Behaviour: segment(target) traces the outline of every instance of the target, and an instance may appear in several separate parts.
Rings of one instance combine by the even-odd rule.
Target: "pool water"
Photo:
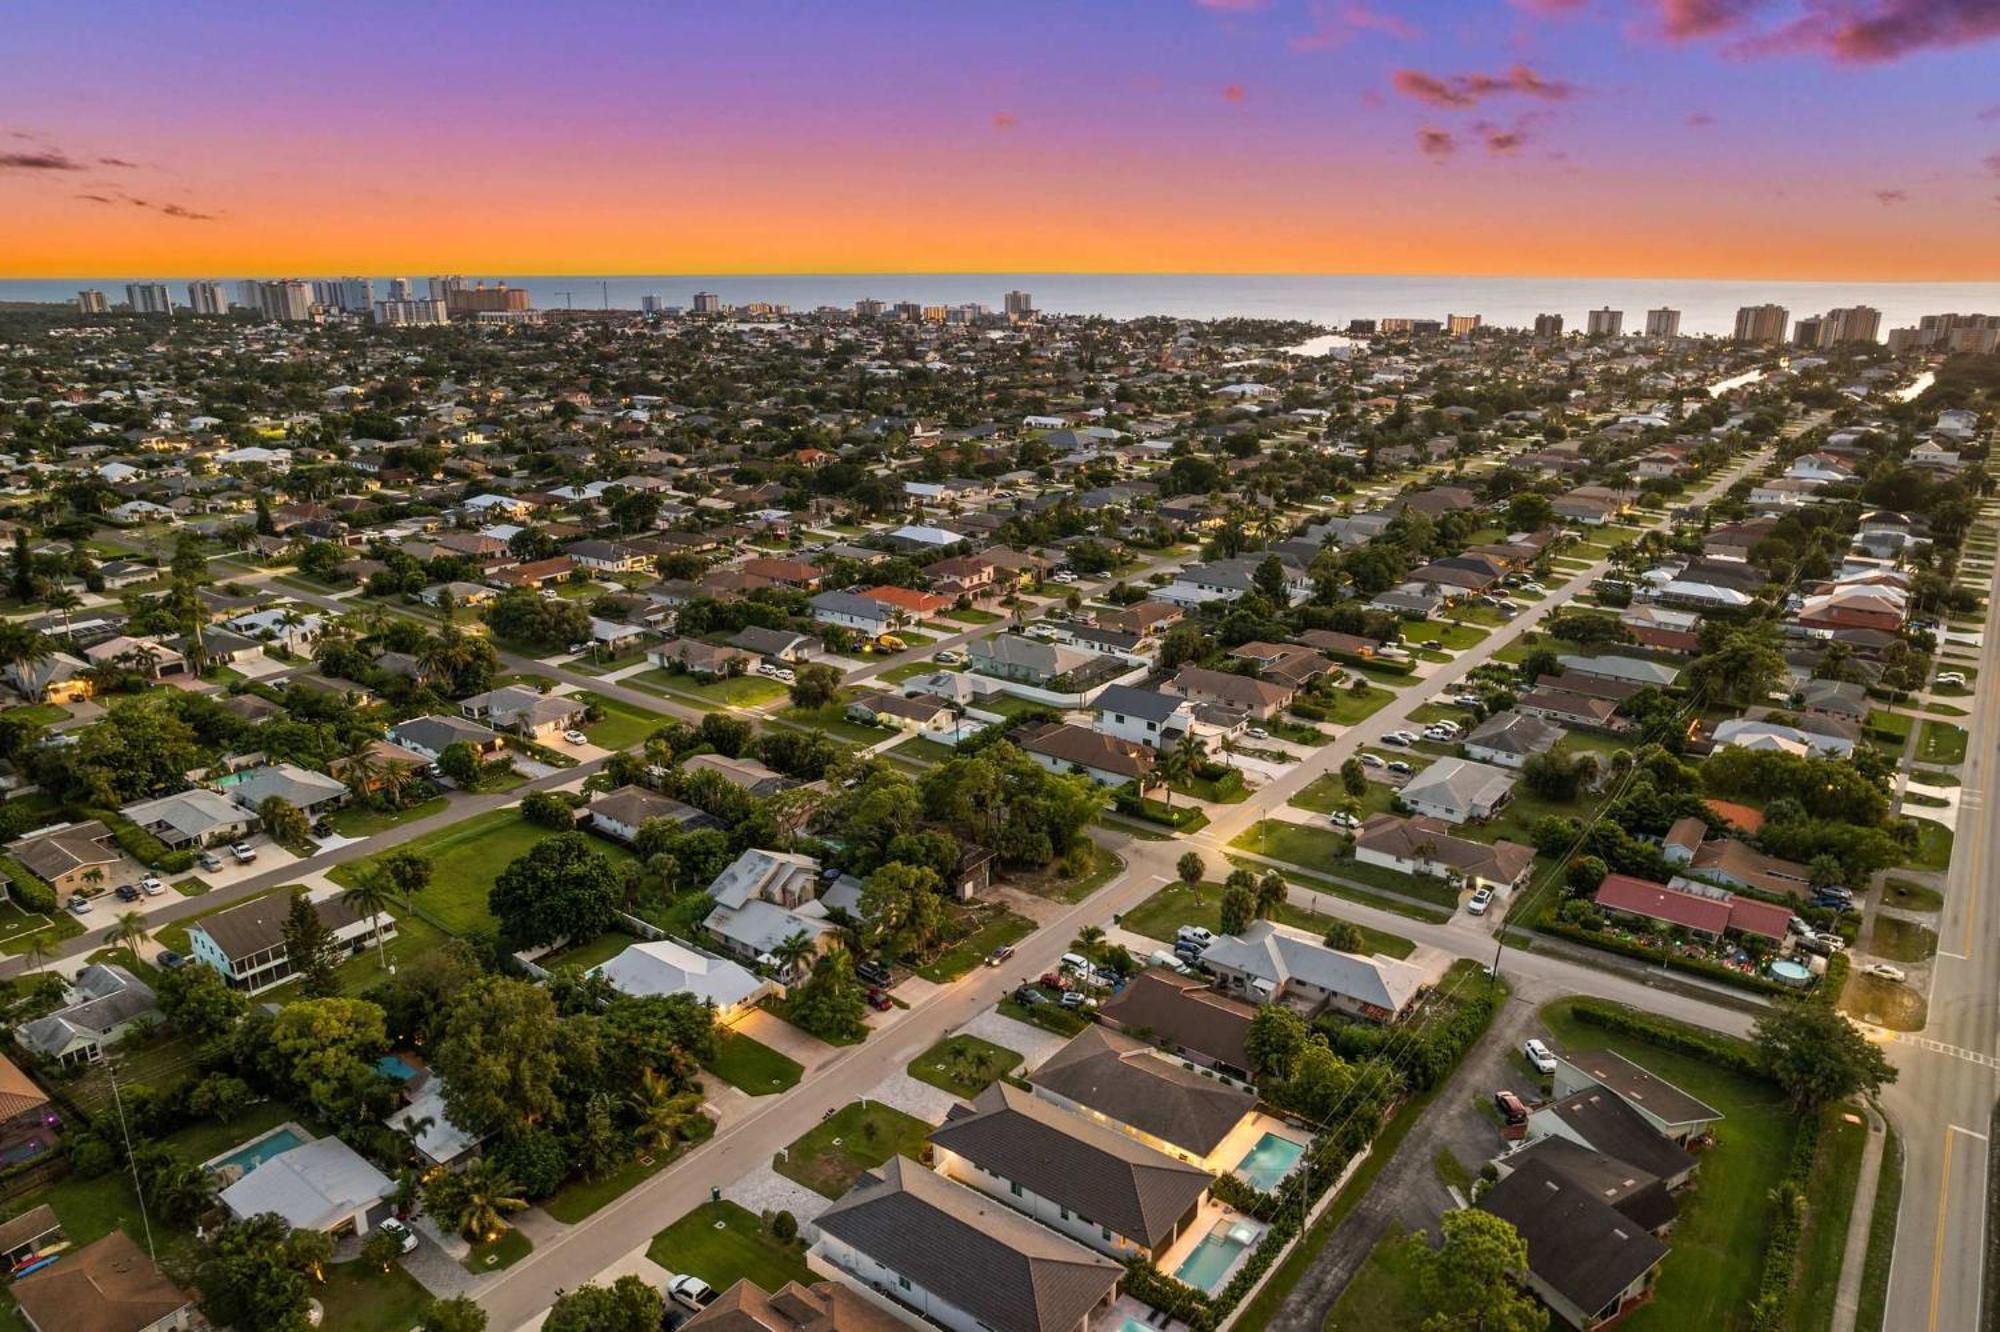
[[[228,1166],[237,1166],[245,1177],[258,1166],[278,1155],[304,1144],[308,1139],[289,1127],[283,1127],[240,1147],[230,1154],[208,1162],[208,1170],[219,1170]]]
[[[1211,1231],[1180,1264],[1175,1273],[1177,1279],[1206,1293],[1212,1293],[1221,1286],[1224,1277],[1248,1245],[1231,1234],[1233,1222],[1219,1221]]]
[[[1156,1332],[1156,1330],[1138,1318],[1127,1316],[1117,1328],[1115,1332]]]
[[[416,1077],[419,1070],[399,1056],[392,1054],[380,1058],[374,1065],[376,1072],[400,1082],[406,1082]]]
[[[1237,1165],[1234,1172],[1240,1179],[1263,1192],[1272,1192],[1296,1166],[1305,1150],[1301,1144],[1273,1133],[1266,1133]]]

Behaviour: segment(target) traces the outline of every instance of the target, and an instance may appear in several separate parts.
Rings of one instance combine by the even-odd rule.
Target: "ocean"
[[[689,307],[696,291],[711,291],[733,306],[768,301],[801,311],[824,305],[849,306],[863,298],[937,305],[981,303],[999,310],[1008,290],[1028,290],[1038,309],[1065,314],[1091,314],[1123,319],[1153,315],[1206,319],[1237,316],[1302,320],[1342,329],[1353,318],[1409,317],[1442,319],[1449,314],[1479,314],[1489,325],[1528,327],[1539,313],[1561,313],[1570,329],[1582,329],[1588,309],[1606,306],[1625,311],[1625,332],[1643,332],[1645,310],[1665,305],[1682,310],[1685,334],[1728,334],[1739,306],[1778,303],[1796,318],[1843,306],[1868,305],[1883,311],[1882,329],[1913,324],[1924,313],[2000,312],[2000,283],[1901,283],[1738,281],[1624,278],[1389,277],[1360,275],[916,274],[625,275],[577,276],[465,275],[527,288],[537,308],[638,309],[642,296],[657,295],[667,305]],[[0,301],[67,302],[83,287],[101,288],[114,303],[121,299],[124,278],[0,281]],[[185,279],[171,283],[177,305],[185,298]],[[386,295],[387,279],[377,278],[377,296]],[[411,274],[420,293],[425,275]]]

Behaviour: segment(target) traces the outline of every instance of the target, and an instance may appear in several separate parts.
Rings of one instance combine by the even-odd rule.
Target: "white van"
[[[1184,925],[1178,928],[1176,938],[1178,942],[1192,942],[1205,948],[1214,942],[1214,934],[1207,928],[1195,925]]]
[[[1092,969],[1092,964],[1084,957],[1075,953],[1065,953],[1060,960],[1060,969],[1065,972],[1079,976],[1088,976]]]

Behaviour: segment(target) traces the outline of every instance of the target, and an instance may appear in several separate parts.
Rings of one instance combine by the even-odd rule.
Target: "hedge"
[[[1817,1154],[1823,1123],[1823,1115],[1808,1116],[1797,1133],[1784,1177],[1772,1190],[1773,1216],[1756,1298],[1751,1305],[1751,1327],[1758,1332],[1770,1332],[1787,1324],[1794,1287],[1793,1277],[1798,1245],[1803,1235],[1808,1211],[1806,1192]]]
[[[54,912],[58,906],[57,895],[54,889],[29,871],[12,857],[0,857],[0,872],[9,882],[13,896],[24,910],[43,913]]]
[[[163,862],[175,854],[163,841],[115,811],[93,808],[85,811],[89,817],[99,820],[110,830],[123,851],[134,859],[151,867],[168,869]],[[185,869],[193,864],[193,853],[186,853],[186,862],[179,869]],[[169,868],[169,872],[180,872]]]
[[[1749,975],[1706,959],[1689,957],[1640,944],[1558,920],[1546,919],[1535,927],[1542,932],[1565,938],[1596,948],[1695,975],[1713,978],[1756,992],[1772,994],[1798,994],[1797,988],[1760,976]]]
[[[1570,1015],[1580,1024],[1639,1039],[1670,1052],[1709,1062],[1745,1076],[1768,1080],[1769,1074],[1753,1047],[1742,1040],[1641,1013],[1617,1004],[1585,998],[1571,1000]]]

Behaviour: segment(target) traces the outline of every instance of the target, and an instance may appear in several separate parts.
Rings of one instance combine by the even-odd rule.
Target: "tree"
[[[1495,1214],[1471,1207],[1445,1214],[1440,1225],[1444,1242],[1435,1251],[1421,1232],[1409,1238],[1409,1257],[1426,1313],[1422,1332],[1546,1332],[1549,1313],[1520,1286],[1528,1270],[1527,1246],[1513,1226]]]
[[[433,1300],[423,1309],[421,1325],[425,1332],[486,1332],[488,1321],[485,1311],[471,1298],[463,1295]]]
[[[141,945],[151,938],[143,913],[136,911],[121,913],[117,919],[109,937],[112,942],[129,950],[136,959]]]
[[[1323,941],[1327,947],[1343,952],[1358,953],[1365,947],[1365,938],[1359,927],[1351,922],[1336,920],[1327,929]]]
[[[299,1000],[284,1006],[270,1026],[268,1039],[273,1058],[293,1091],[323,1113],[336,1114],[353,1103],[357,1084],[387,1048],[384,1012],[378,1004],[360,999],[330,997]]]
[[[1206,864],[1197,852],[1189,851],[1180,856],[1176,865],[1178,875],[1182,882],[1192,888],[1201,882],[1206,872]]]
[[[528,794],[521,803],[521,812],[524,819],[539,826],[561,831],[572,831],[576,825],[575,810],[562,796],[550,791],[535,791]]]
[[[368,866],[359,871],[353,883],[341,892],[340,901],[368,919],[378,948],[378,963],[382,970],[387,969],[384,933],[381,927],[381,919],[396,894],[395,888],[379,867]]]
[[[614,919],[620,900],[619,880],[610,863],[582,833],[566,832],[545,839],[508,865],[499,875],[489,893],[489,907],[499,922],[502,938],[515,949],[570,940],[581,942],[596,938]]]
[[[300,977],[302,990],[309,996],[321,997],[333,994],[337,988],[334,977],[333,934],[321,918],[316,907],[303,892],[292,895],[281,933],[282,940],[292,973]]]
[[[1279,1003],[1259,1007],[1245,1035],[1245,1050],[1255,1072],[1282,1081],[1290,1078],[1297,1055],[1306,1043],[1308,1034],[1304,1021],[1297,1013]]]
[[[700,1115],[701,1090],[677,1090],[675,1084],[655,1070],[649,1068],[642,1071],[639,1082],[628,1099],[634,1121],[633,1133],[639,1142],[657,1152],[665,1152],[686,1134],[689,1124]]]
[[[1269,919],[1287,901],[1288,885],[1282,874],[1275,870],[1269,870],[1258,880],[1254,891],[1256,916],[1261,919]]]
[[[461,787],[469,790],[477,787],[481,773],[481,761],[477,752],[469,742],[458,741],[447,745],[438,757],[438,766],[443,775]]]
[[[384,1272],[388,1272],[402,1251],[402,1236],[378,1227],[370,1232],[362,1244],[359,1257],[362,1262]]]
[[[813,662],[795,667],[795,680],[790,688],[790,697],[793,705],[806,710],[815,710],[834,702],[838,698],[842,677],[838,669],[825,663]]]
[[[558,1103],[555,1092],[561,1025],[552,999],[544,988],[531,982],[496,976],[483,976],[459,990],[446,1013],[431,1061],[443,1081],[445,1104],[453,1123],[473,1133],[513,1133],[554,1113]]]
[[[772,956],[782,975],[797,975],[802,964],[817,953],[817,944],[805,930],[801,929],[790,933],[773,948]]]
[[[665,1315],[665,1308],[661,1294],[637,1276],[627,1275],[618,1278],[608,1286],[586,1284],[560,1296],[549,1310],[542,1324],[543,1332],[657,1332]]]
[[[413,850],[401,848],[386,853],[375,861],[375,865],[401,896],[407,909],[412,907],[415,896],[430,884],[433,873],[432,864],[426,856]]]
[[[455,1173],[440,1174],[425,1189],[425,1210],[469,1240],[491,1242],[506,1228],[505,1215],[526,1208],[527,1201],[517,1196],[518,1186],[492,1159],[482,1156]]]
[[[274,795],[266,798],[258,807],[258,814],[266,832],[281,845],[297,846],[309,840],[312,825],[306,814],[281,796]]]
[[[1778,1004],[1755,1022],[1751,1038],[1766,1069],[1788,1096],[1794,1108],[1802,1113],[1859,1093],[1873,1093],[1899,1076],[1880,1048],[1831,1005],[1803,1000]]]
[[[1289,589],[1284,565],[1277,555],[1273,554],[1265,557],[1254,569],[1252,579],[1255,588],[1275,606],[1283,608],[1289,604]]]
[[[1365,767],[1357,757],[1350,757],[1341,766],[1339,771],[1343,789],[1348,796],[1358,800],[1366,797],[1368,784]]]
[[[853,972],[852,959],[845,950],[836,948],[820,956],[806,980],[792,990],[786,999],[785,1016],[806,1031],[827,1040],[847,1040],[861,1034],[865,1028],[865,999]]]
[[[1253,889],[1238,885],[1227,888],[1223,895],[1220,906],[1220,931],[1226,935],[1240,935],[1256,917],[1256,897]]]
[[[248,1009],[248,1000],[241,993],[231,989],[215,969],[203,964],[163,971],[154,985],[161,1013],[176,1030],[198,1045],[229,1032]]]
[[[1764,701],[1786,677],[1787,665],[1774,643],[1774,631],[1765,624],[1731,630],[1714,649],[1698,657],[1688,665],[1684,679],[1692,694],[1712,705],[1756,704]]]
[[[290,1230],[281,1217],[269,1213],[227,1224],[214,1233],[193,1272],[202,1310],[212,1324],[254,1332],[304,1332],[311,1277],[315,1277],[331,1253],[330,1240],[314,1232]]]

